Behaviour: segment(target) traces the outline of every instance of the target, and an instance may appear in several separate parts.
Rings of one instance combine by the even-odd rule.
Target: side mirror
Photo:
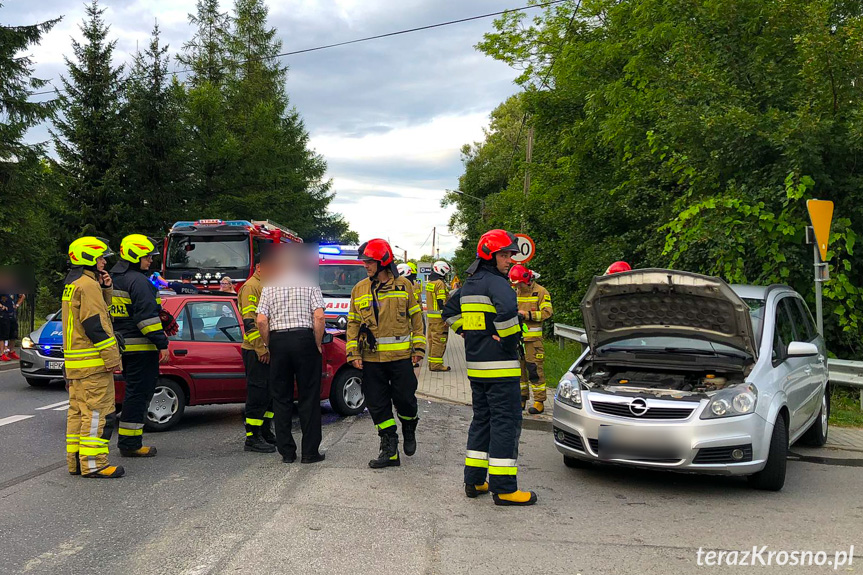
[[[46,315],[45,318],[46,321],[49,322],[53,320],[56,314],[54,313],[53,313]]]
[[[787,348],[786,357],[811,357],[819,355],[818,347],[812,343],[795,341],[790,343]]]
[[[329,333],[325,333],[322,339],[322,344],[328,344],[333,342],[334,338],[333,334]]]

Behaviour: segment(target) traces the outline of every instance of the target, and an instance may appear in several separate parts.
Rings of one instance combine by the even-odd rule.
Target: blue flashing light
[[[251,227],[252,225],[250,221],[246,220],[228,220],[223,222],[225,225],[239,227]]]
[[[339,255],[341,254],[341,249],[336,246],[322,246],[318,249],[320,254]]]
[[[53,346],[48,345],[44,345],[43,348],[44,351],[51,351],[52,347]]]

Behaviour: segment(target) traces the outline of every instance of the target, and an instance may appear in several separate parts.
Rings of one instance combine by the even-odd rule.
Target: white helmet
[[[441,276],[446,276],[451,270],[450,266],[446,261],[439,260],[433,264],[432,268],[433,272]]]
[[[397,265],[397,269],[401,277],[406,277],[411,275],[412,271],[410,267],[407,263],[401,263]]]

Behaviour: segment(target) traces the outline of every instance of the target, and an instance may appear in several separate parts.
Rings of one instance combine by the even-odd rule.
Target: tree
[[[66,241],[79,234],[93,234],[115,239],[131,229],[123,220],[125,200],[118,165],[118,155],[122,137],[121,130],[122,66],[113,66],[112,61],[116,41],[107,41],[109,27],[103,19],[104,9],[99,8],[97,0],[93,0],[86,8],[86,16],[81,28],[85,39],[83,44],[72,40],[74,60],[64,57],[69,74],[61,79],[66,93],[58,94],[61,115],[55,121],[56,131],[52,131],[56,151],[58,156],[57,169],[67,200],[69,217],[66,221]]]
[[[155,25],[146,51],[136,54],[127,86],[124,114],[124,137],[120,157],[123,168],[123,184],[127,200],[124,220],[136,223],[138,232],[160,235],[174,222],[183,217],[192,198],[189,186],[186,134],[182,120],[184,90],[178,82],[168,77],[168,45],[160,46],[159,25]]]
[[[219,0],[198,0],[196,7],[196,14],[188,14],[189,23],[197,28],[192,40],[183,45],[183,52],[177,56],[178,61],[191,71],[188,77],[188,84],[193,88],[198,88],[206,84],[221,88],[230,63],[226,50],[225,45],[229,36],[230,20],[228,14],[219,12]]]

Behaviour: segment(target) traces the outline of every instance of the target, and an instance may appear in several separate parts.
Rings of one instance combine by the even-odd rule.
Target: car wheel
[[[26,382],[33,387],[46,387],[52,380],[45,379],[25,377]]]
[[[173,427],[179,422],[183,415],[186,403],[186,396],[180,385],[171,379],[159,378],[152,398],[149,405],[145,422],[145,428],[149,431],[165,431]]]
[[[765,467],[760,471],[748,477],[748,481],[753,488],[762,490],[779,491],[784,485],[786,475],[788,446],[788,432],[786,423],[782,415],[778,415],[772,433],[769,451]]]
[[[579,469],[583,469],[591,467],[593,463],[577,458],[564,455],[563,460],[566,467],[570,468]]]
[[[334,410],[340,415],[345,416],[356,415],[362,412],[365,408],[363,391],[362,390],[362,372],[354,368],[346,368],[339,372],[333,382],[330,393],[330,402]]]
[[[825,392],[822,398],[821,408],[817,417],[813,423],[801,439],[804,444],[819,447],[824,445],[827,441],[828,429],[828,424],[830,409],[830,403],[829,386],[825,388]]]

